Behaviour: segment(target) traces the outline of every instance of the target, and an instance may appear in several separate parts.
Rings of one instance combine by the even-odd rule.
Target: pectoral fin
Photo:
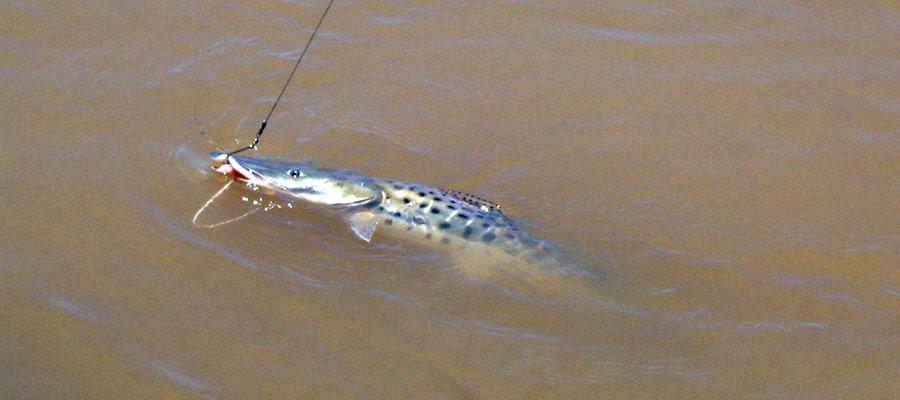
[[[370,241],[378,223],[378,219],[373,213],[364,211],[353,214],[349,217],[349,222],[354,233],[359,237],[367,242]]]

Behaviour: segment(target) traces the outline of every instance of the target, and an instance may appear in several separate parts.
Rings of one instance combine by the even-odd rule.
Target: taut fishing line
[[[323,22],[326,15],[332,5],[334,0],[330,0],[312,33],[281,90],[267,116],[262,120],[260,128],[251,144],[247,146],[231,152],[226,155],[229,156],[251,149],[254,149],[258,143],[263,132],[267,125],[267,121],[272,116],[275,109],[279,103],[289,84],[296,72],[300,63],[310,46],[312,41]]]
[[[227,153],[226,160],[231,156],[238,153],[255,148],[259,141],[262,134],[267,126],[268,119],[273,115],[275,109],[281,100],[287,88],[309,48],[313,39],[316,35],[333,3],[335,0],[329,0],[329,2],[315,27],[282,88],[266,117],[262,120],[261,125],[254,139],[250,145],[238,149],[231,152]],[[209,207],[211,203],[229,187],[234,181],[230,181],[208,200],[195,214],[192,221],[196,227],[212,228],[227,224],[244,218],[258,211],[261,206],[239,216],[226,221],[210,224],[198,224],[197,221],[200,215]]]

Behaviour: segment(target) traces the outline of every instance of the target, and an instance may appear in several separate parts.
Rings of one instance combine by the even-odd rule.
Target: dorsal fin
[[[457,200],[472,206],[475,208],[487,213],[492,213],[501,214],[500,205],[477,196],[455,190],[443,189],[438,189],[444,194]]]

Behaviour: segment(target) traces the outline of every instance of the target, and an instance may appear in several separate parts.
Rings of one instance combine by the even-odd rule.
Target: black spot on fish
[[[461,214],[457,214],[457,218],[458,217],[462,219],[467,219],[470,217],[466,214],[459,213]]]
[[[423,209],[427,207],[429,205],[422,203],[424,204],[420,204],[419,207],[419,208]]]
[[[425,197],[426,195],[426,193],[424,192],[418,192],[418,195],[422,197]]]
[[[448,205],[447,208],[453,210],[457,209],[454,206],[450,205]]]
[[[445,230],[449,228],[450,228],[451,224],[447,222],[441,222],[438,226],[439,229]]]
[[[403,198],[403,199],[404,204],[408,204],[412,201],[408,198]]]
[[[441,239],[441,243],[447,245],[450,243],[450,239],[447,237],[445,237]]]
[[[480,214],[476,214],[476,216],[475,214],[476,218],[480,219],[484,219],[484,216]]]
[[[429,211],[433,214],[440,214],[441,212],[439,208],[433,208]]]
[[[441,198],[436,197],[434,200],[436,202],[440,202],[442,201]]]
[[[379,206],[378,209],[379,211],[383,211],[385,210],[384,206]]]
[[[393,223],[393,220],[389,218],[385,220],[385,224],[390,225],[394,224]]]
[[[400,185],[396,185],[395,183],[394,187],[396,190],[400,190],[404,188]]]
[[[395,212],[394,215],[394,216],[399,218],[400,217],[403,215],[399,212]]]
[[[432,191],[429,191],[428,193],[433,196],[436,194]]]
[[[491,227],[490,226],[490,224],[486,223],[484,223],[481,225],[485,228]]]
[[[469,238],[473,232],[473,230],[471,227],[467,226],[463,231],[462,236],[465,238]]]
[[[493,241],[496,237],[497,236],[493,233],[490,233],[490,232],[483,235],[482,234],[481,240],[485,242],[489,242]]]

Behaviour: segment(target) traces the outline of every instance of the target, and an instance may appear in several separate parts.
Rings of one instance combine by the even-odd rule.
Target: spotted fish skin
[[[499,212],[496,206],[489,208],[485,207],[483,202],[470,202],[459,196],[462,192],[444,190],[400,181],[373,179],[372,183],[383,191],[384,197],[380,203],[371,205],[376,215],[380,215],[385,225],[399,225],[409,231],[418,231],[425,234],[425,239],[447,244],[459,241],[474,243],[481,243],[502,249],[507,253],[516,255],[525,254],[539,258],[550,255],[552,248],[546,241],[541,240],[518,228],[511,219]]]
[[[458,191],[442,189],[401,181],[364,176],[353,172],[321,168],[307,163],[278,161],[251,157],[229,156],[222,153],[212,153],[213,169],[237,180],[268,188],[279,194],[337,208],[349,214],[349,222],[358,236],[368,241],[378,226],[408,236],[414,236],[436,245],[453,247],[480,245],[501,250],[511,255],[561,263],[563,258],[549,242],[540,239],[517,227],[512,220],[500,212],[499,206],[487,200]]]
[[[493,211],[500,212],[500,205],[497,204],[485,199],[466,193],[458,191],[445,189],[440,189],[441,192],[461,201],[478,207],[478,209],[487,212],[491,212]]]

